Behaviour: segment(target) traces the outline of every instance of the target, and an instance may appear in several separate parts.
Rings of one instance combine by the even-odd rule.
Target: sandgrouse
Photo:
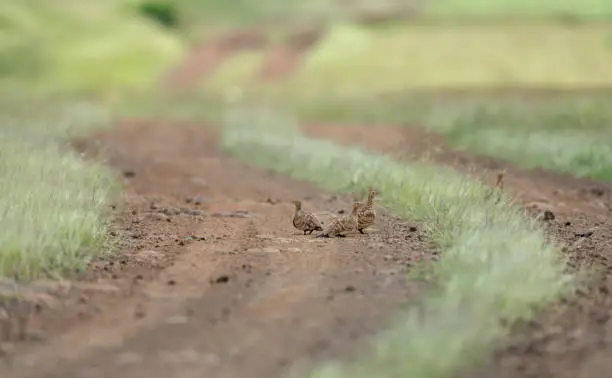
[[[362,204],[361,202],[354,202],[353,205],[351,214],[341,217],[333,219],[317,237],[334,237],[338,236],[342,237],[346,236],[346,233],[353,232],[357,230],[358,225],[357,214]]]
[[[293,226],[297,229],[304,232],[304,234],[312,234],[313,231],[322,231],[323,229],[321,221],[313,213],[306,211],[302,210],[302,206],[301,201],[297,200],[293,201],[295,207],[293,217]]]
[[[374,224],[376,217],[376,212],[374,204],[374,198],[377,192],[372,188],[370,188],[369,195],[366,204],[360,208],[357,215],[358,217],[358,225],[357,230],[362,234],[364,234],[363,230],[368,227]]]

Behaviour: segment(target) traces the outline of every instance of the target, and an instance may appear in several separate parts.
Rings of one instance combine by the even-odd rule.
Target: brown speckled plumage
[[[372,188],[370,188],[369,196],[365,205],[361,207],[358,213],[358,228],[357,228],[360,233],[364,234],[363,230],[368,227],[374,224],[376,217],[376,212],[374,204],[374,198],[377,192]]]
[[[333,219],[317,237],[327,237],[346,236],[345,233],[355,232],[357,231],[358,223],[357,215],[360,208],[363,204],[360,202],[354,202],[353,205],[352,212],[348,215],[341,217]]]
[[[300,200],[293,201],[295,207],[293,217],[293,226],[297,229],[304,232],[304,234],[310,234],[314,231],[323,231],[322,223],[313,213],[306,211],[302,210],[302,205]]]

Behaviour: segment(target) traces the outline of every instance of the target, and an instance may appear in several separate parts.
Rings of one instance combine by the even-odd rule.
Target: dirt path
[[[589,288],[580,292],[574,299],[557,304],[546,310],[534,321],[528,324],[518,324],[506,346],[499,349],[490,364],[474,371],[464,372],[465,377],[587,377],[592,378],[608,376],[612,364],[607,357],[612,351],[612,324],[609,320],[612,313],[612,297],[609,292],[612,274],[610,255],[612,251],[612,223],[610,219],[612,204],[612,195],[609,186],[587,180],[581,180],[540,170],[526,172],[512,165],[487,158],[472,156],[468,153],[452,151],[445,147],[439,138],[427,134],[417,128],[378,127],[373,125],[349,127],[345,126],[313,125],[305,128],[307,132],[318,137],[331,138],[342,144],[354,145],[360,144],[379,152],[390,153],[399,158],[411,158],[426,151],[437,151],[432,158],[439,163],[447,164],[468,175],[477,177],[488,171],[505,167],[509,172],[505,186],[522,203],[530,208],[552,210],[556,218],[549,223],[550,232],[558,239],[571,244],[579,240],[578,247],[570,251],[571,263],[570,269],[583,264],[596,266],[601,273]],[[280,46],[270,49],[259,77],[263,80],[287,78],[300,63],[294,48]],[[581,238],[577,235],[591,233],[589,237]]]
[[[276,376],[296,362],[309,363],[318,358],[347,357],[364,345],[365,337],[382,328],[388,316],[423,289],[416,284],[408,285],[404,273],[414,262],[433,257],[420,231],[411,231],[409,225],[383,215],[371,235],[332,239],[314,239],[291,228],[291,199],[302,198],[307,208],[320,212],[326,221],[331,216],[325,212],[347,209],[350,199],[336,196],[271,173],[247,167],[218,152],[214,133],[199,125],[135,123],[124,124],[95,138],[106,152],[112,166],[128,175],[126,203],[117,232],[130,240],[116,259],[95,264],[80,280],[95,283],[83,305],[98,309],[88,317],[69,317],[49,323],[59,312],[50,310],[34,317],[46,328],[47,341],[18,347],[0,368],[1,377],[261,377]],[[80,142],[81,148],[91,148],[91,142]],[[68,306],[63,315],[75,310]]]
[[[548,223],[548,228],[557,239],[572,244],[580,240],[576,249],[569,252],[572,268],[582,265],[590,265],[599,270],[590,287],[580,291],[574,299],[556,304],[547,309],[532,322],[517,325],[507,343],[497,351],[494,358],[489,364],[474,371],[465,372],[461,377],[477,377],[598,378],[608,377],[612,368],[612,360],[608,359],[612,352],[612,296],[610,292],[612,280],[612,189],[610,185],[588,180],[576,179],[566,175],[540,170],[524,171],[512,164],[485,157],[479,157],[445,148],[440,138],[428,134],[417,128],[367,125],[361,126],[308,125],[303,127],[305,133],[314,137],[331,138],[341,145],[360,146],[378,153],[386,153],[401,158],[415,159],[427,151],[437,151],[430,156],[434,161],[450,166],[470,176],[487,180],[492,184],[495,170],[504,169],[508,171],[505,185],[508,191],[528,208],[551,209],[556,218]],[[582,239],[576,235],[593,232],[591,236]]]
[[[20,311],[21,307],[10,303],[5,306],[12,319],[30,317],[25,334],[0,338],[0,377],[155,377],[159,376],[258,377],[277,376],[295,363],[306,369],[317,359],[347,358],[367,346],[367,337],[383,327],[389,316],[404,306],[423,289],[419,283],[407,284],[404,273],[417,262],[436,256],[418,229],[383,214],[371,235],[321,241],[295,232],[290,221],[292,199],[301,198],[307,208],[320,212],[325,222],[334,213],[346,211],[351,199],[326,193],[305,184],[240,164],[217,151],[215,134],[201,125],[122,122],[116,129],[74,143],[76,149],[107,158],[110,165],[123,174],[127,188],[120,206],[112,206],[118,220],[111,235],[123,243],[117,256],[93,263],[77,280],[69,282],[39,282],[27,289],[37,304],[28,311]],[[164,79],[178,89],[215,68],[223,57],[242,49],[259,48],[267,43],[265,35],[246,32],[234,33],[195,50]],[[318,40],[319,30],[306,30],[291,37],[285,53],[297,54]],[[262,75],[272,78],[287,72],[282,53]]]
[[[372,125],[354,127],[325,125],[312,125],[304,128],[307,132],[318,137],[331,138],[342,144],[363,145],[378,152],[390,153],[399,158],[413,158],[426,151],[437,151],[432,158],[437,162],[451,166],[468,175],[477,177],[496,169],[505,168],[509,171],[505,186],[527,208],[552,210],[556,218],[549,223],[550,232],[558,239],[571,244],[578,242],[578,247],[568,252],[571,258],[570,270],[580,265],[591,265],[600,271],[589,288],[579,292],[575,298],[557,304],[546,310],[533,322],[517,325],[506,346],[499,349],[490,364],[474,371],[464,372],[464,377],[571,377],[606,378],[612,369],[612,361],[608,357],[612,352],[612,296],[609,289],[612,283],[612,223],[609,218],[612,213],[612,192],[610,186],[588,180],[582,180],[541,170],[525,172],[513,165],[488,158],[476,157],[464,152],[452,151],[445,147],[441,140],[416,128],[379,127]],[[299,63],[297,56],[290,48],[280,47],[263,61],[268,63],[261,71],[261,78],[287,78]],[[581,238],[576,235],[592,233],[589,237]],[[269,72],[278,72],[277,77]]]
[[[233,55],[240,52],[265,49],[269,43],[268,36],[264,30],[253,28],[240,30],[223,33],[193,47],[177,65],[162,77],[161,83],[162,87],[168,89],[179,90],[191,87],[194,83],[194,78],[203,78],[213,74],[218,67],[227,59]]]
[[[262,63],[255,78],[259,82],[266,82],[286,79],[291,76],[301,63],[305,55],[325,35],[327,28],[323,25],[315,25],[288,32],[280,42],[272,42],[268,32],[263,28],[253,28],[229,32],[218,36],[193,47],[181,62],[163,77],[160,84],[167,89],[176,90],[189,89],[194,83],[194,78],[201,80],[211,75],[220,67],[222,63],[236,54],[246,51],[261,51],[263,55]]]
[[[400,221],[383,215],[371,235],[321,241],[300,234],[291,228],[289,200],[302,198],[307,208],[320,212],[325,220],[340,209],[347,209],[351,198],[333,195],[282,176],[243,165],[217,151],[215,134],[201,125],[124,122],[115,129],[74,144],[83,151],[101,150],[111,165],[124,174],[127,186],[123,206],[115,209],[118,219],[113,235],[124,242],[117,257],[95,262],[76,282],[41,282],[33,295],[39,300],[26,334],[28,341],[1,344],[0,377],[39,377],[275,377],[296,363],[306,369],[319,359],[350,358],[367,346],[367,337],[383,327],[390,315],[417,297],[424,287],[406,282],[404,273],[416,262],[435,256],[422,234]],[[557,217],[549,226],[557,237],[572,243],[580,232],[593,231],[572,254],[574,264],[592,262],[604,269],[596,285],[569,302],[559,304],[545,311],[535,322],[518,326],[507,347],[499,350],[495,359],[481,370],[466,373],[466,377],[599,377],[610,370],[606,357],[612,346],[608,330],[612,303],[610,295],[610,189],[599,184],[545,172],[524,172],[508,164],[447,150],[439,140],[415,128],[313,125],[304,128],[307,133],[349,145],[362,144],[373,150],[405,159],[430,147],[439,150],[434,159],[471,175],[504,166],[510,170],[506,187],[527,205],[550,208]],[[194,78],[212,71],[227,54],[239,48],[259,48],[267,43],[260,33],[250,36],[238,33],[206,48],[200,48],[165,79],[179,88],[194,82]],[[262,79],[283,79],[300,62],[293,58],[298,48],[285,47],[270,55],[261,71]],[[318,39],[307,33],[294,46],[310,46]]]
[[[165,88],[177,90],[186,89],[193,85],[194,78],[204,79],[214,73],[221,64],[233,55],[245,51],[262,51],[264,55],[262,62],[255,79],[259,82],[267,82],[288,79],[300,65],[307,54],[320,40],[324,38],[329,28],[326,20],[314,20],[299,27],[286,30],[280,41],[273,42],[270,37],[270,30],[273,25],[266,25],[222,32],[217,35],[194,47],[177,66],[161,79],[161,83]],[[410,1],[376,8],[368,7],[364,8],[356,4],[344,4],[346,9],[345,20],[351,19],[355,23],[370,27],[410,19],[418,14],[422,6],[421,1]]]

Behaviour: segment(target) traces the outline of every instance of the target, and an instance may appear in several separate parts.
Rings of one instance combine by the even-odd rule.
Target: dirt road
[[[577,247],[569,251],[571,269],[581,266],[591,266],[598,272],[589,286],[579,291],[574,299],[556,304],[545,310],[532,322],[517,325],[507,342],[499,349],[490,363],[473,371],[464,372],[460,377],[505,378],[534,377],[541,378],[598,378],[608,377],[612,368],[612,361],[608,356],[612,355],[612,297],[610,290],[612,283],[612,189],[611,185],[589,180],[579,180],[569,176],[541,170],[524,171],[512,164],[485,157],[480,157],[446,148],[440,138],[426,133],[421,128],[368,125],[359,126],[306,125],[303,132],[314,137],[330,138],[343,145],[358,145],[379,153],[386,153],[399,158],[417,158],[426,150],[433,153],[431,158],[441,164],[453,167],[466,175],[487,180],[493,185],[495,171],[502,168],[508,171],[505,183],[508,192],[529,209],[539,210],[550,209],[556,218],[548,223],[549,231],[556,239]],[[590,235],[583,238],[579,235]]]
[[[118,219],[112,234],[123,243],[118,255],[95,263],[74,282],[40,283],[37,294],[43,305],[36,307],[25,342],[3,343],[0,376],[14,378],[41,377],[275,377],[296,364],[305,369],[320,360],[354,357],[367,348],[367,338],[385,326],[391,315],[418,299],[425,285],[405,280],[405,272],[417,262],[437,258],[418,226],[383,215],[370,234],[326,241],[302,235],[291,227],[291,199],[303,199],[305,207],[320,213],[325,222],[340,210],[346,211],[352,198],[329,193],[271,172],[247,166],[219,152],[214,132],[202,125],[126,120],[113,129],[74,144],[82,151],[98,151],[124,176],[127,189],[121,205],[113,209]],[[594,286],[574,299],[551,307],[532,323],[517,326],[508,346],[500,349],[489,365],[464,375],[468,377],[602,377],[610,371],[607,356],[612,348],[608,329],[612,303],[610,293],[610,189],[600,184],[545,172],[525,172],[503,163],[441,148],[435,159],[471,175],[504,166],[509,169],[507,189],[528,206],[549,207],[556,216],[550,227],[557,237],[571,242],[579,232],[594,231],[572,255],[574,264],[591,262],[604,269]],[[370,125],[356,126],[304,125],[305,133],[347,145],[364,144],[373,151],[390,153],[399,158],[420,153],[429,142],[440,147],[440,141],[416,129]],[[214,54],[203,47],[175,74],[177,83],[189,82],[214,65]],[[294,50],[280,48],[268,61],[286,76],[297,60],[285,65],[279,57]],[[275,77],[269,68],[262,67],[262,77]],[[246,47],[259,44],[247,38]]]
[[[217,151],[215,134],[201,125],[159,124],[132,122],[95,137],[107,152],[111,165],[128,175],[126,205],[121,214],[117,233],[130,240],[118,257],[95,264],[82,279],[95,283],[81,308],[97,308],[89,317],[57,319],[52,328],[42,312],[38,320],[49,338],[43,343],[24,346],[0,371],[2,377],[255,377],[273,377],[301,358],[305,364],[316,358],[346,357],[364,345],[365,337],[380,329],[392,313],[402,307],[422,289],[417,283],[407,284],[404,273],[416,262],[433,257],[425,238],[411,225],[383,215],[370,235],[331,239],[316,239],[291,228],[292,198],[302,199],[306,208],[321,213],[324,221],[337,211],[347,210],[351,199],[320,191],[314,187],[239,163]]]

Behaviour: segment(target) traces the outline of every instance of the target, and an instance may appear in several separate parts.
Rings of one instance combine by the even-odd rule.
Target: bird
[[[503,190],[504,184],[504,178],[506,174],[506,170],[505,169],[503,170],[499,170],[496,175],[497,181],[496,179],[496,184],[495,186],[500,189]]]
[[[353,232],[357,230],[358,224],[357,215],[360,208],[363,204],[362,202],[354,202],[353,205],[351,214],[336,218],[331,221],[320,234],[315,237],[324,237],[328,238],[337,236],[344,237],[346,233]]]
[[[491,197],[494,193],[497,193],[497,197],[496,202],[497,204],[501,199],[502,194],[504,187],[504,179],[506,175],[506,170],[504,169],[505,170],[500,170],[498,171],[496,176],[497,178],[496,183],[494,188],[490,188],[486,194],[485,195],[485,199],[487,199]]]
[[[312,213],[304,210],[302,210],[302,203],[298,200],[294,200],[293,226],[297,229],[304,232],[304,235],[308,234],[312,234],[313,231],[323,231],[323,225],[321,221]]]
[[[376,211],[374,205],[374,198],[377,192],[372,188],[370,188],[369,195],[367,201],[364,206],[361,207],[358,213],[358,225],[357,230],[362,234],[364,234],[364,229],[374,224],[376,217]]]

